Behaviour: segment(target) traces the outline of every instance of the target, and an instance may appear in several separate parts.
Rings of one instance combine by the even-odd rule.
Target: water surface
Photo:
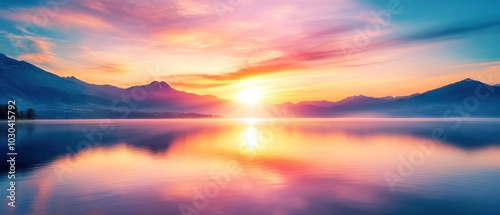
[[[297,214],[500,214],[500,120],[491,119],[451,120],[425,119],[322,119],[236,120],[220,119],[194,120],[86,120],[21,122],[18,127],[17,152],[17,195],[16,208],[7,207],[7,198],[0,208],[8,214],[205,214],[272,215]],[[6,189],[8,181],[7,177],[1,177],[0,184]],[[6,126],[2,122],[1,131],[5,135]],[[6,163],[2,162],[2,170],[6,170]],[[5,156],[6,146],[0,152]]]

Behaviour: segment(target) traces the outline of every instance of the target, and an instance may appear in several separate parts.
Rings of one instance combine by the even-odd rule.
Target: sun
[[[261,94],[257,89],[253,88],[249,88],[241,91],[239,95],[239,99],[242,103],[249,104],[255,104],[259,102],[261,95]]]

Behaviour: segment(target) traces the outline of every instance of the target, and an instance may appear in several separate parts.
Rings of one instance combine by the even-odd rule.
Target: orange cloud
[[[24,39],[32,43],[29,47],[23,47],[26,48],[30,48],[33,50],[30,52],[24,53],[19,56],[20,59],[35,63],[48,63],[56,61],[56,57],[54,55],[51,50],[52,45],[53,45],[48,39],[31,36],[26,36],[21,38]]]
[[[408,92],[401,89],[409,84],[407,79],[441,76],[451,78],[449,65],[460,65],[464,62],[446,48],[456,45],[441,39],[458,29],[452,28],[445,32],[434,30],[426,33],[402,36],[401,31],[407,32],[395,21],[383,26],[376,34],[364,32],[367,24],[377,23],[377,19],[368,15],[374,10],[373,6],[346,0],[331,1],[323,0],[313,0],[267,1],[263,0],[241,1],[226,4],[222,11],[211,1],[179,0],[165,1],[129,1],[107,0],[99,1],[83,0],[68,2],[60,7],[56,14],[48,14],[47,19],[34,18],[34,14],[44,13],[44,8],[37,6],[1,9],[1,17],[20,27],[25,22],[30,22],[42,29],[36,37],[26,30],[19,36],[33,44],[24,46],[19,45],[21,52],[19,58],[36,63],[54,73],[66,76],[75,76],[80,79],[98,84],[110,84],[125,87],[135,84],[144,84],[141,78],[149,75],[148,66],[159,66],[153,78],[171,83],[182,90],[212,94],[228,99],[245,82],[265,85],[286,99],[325,99],[323,93],[335,89],[335,98],[369,92],[375,96],[392,92],[405,93],[422,89],[414,85]],[[120,79],[116,79],[116,73],[122,75]]]

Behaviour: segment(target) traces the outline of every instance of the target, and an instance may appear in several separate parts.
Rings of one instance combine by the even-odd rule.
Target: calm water
[[[24,122],[19,125],[17,136],[16,208],[7,207],[6,197],[0,209],[8,214],[176,214],[204,214],[208,215],[231,214],[239,215],[330,214],[500,214],[500,120],[468,120],[461,123],[428,119],[411,119],[373,120],[357,119],[329,120],[284,120],[115,120],[108,124],[102,120]],[[0,182],[4,196],[8,185],[6,163],[2,162],[2,176]],[[1,154],[5,157],[6,143],[2,140]],[[6,127],[2,121],[1,130],[4,140]]]

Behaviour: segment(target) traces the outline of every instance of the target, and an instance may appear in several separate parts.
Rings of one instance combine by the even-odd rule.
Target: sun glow
[[[239,95],[239,100],[243,103],[250,104],[254,104],[260,101],[261,94],[257,89],[253,88],[249,88],[249,89],[242,90]]]

